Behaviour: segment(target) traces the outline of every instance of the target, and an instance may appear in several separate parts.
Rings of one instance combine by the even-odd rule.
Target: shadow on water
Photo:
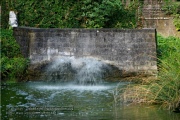
[[[99,85],[90,86],[84,85],[79,85],[72,83],[56,83],[34,82],[30,82],[26,83],[21,83],[1,86],[1,90],[2,102],[1,106],[2,120],[26,120],[24,119],[33,120],[179,120],[180,114],[172,113],[168,111],[160,110],[158,106],[131,106],[122,104],[121,102],[115,103],[114,97],[114,93],[118,83],[118,88],[122,88],[129,84],[125,82],[119,83],[116,82],[112,83],[105,82]]]

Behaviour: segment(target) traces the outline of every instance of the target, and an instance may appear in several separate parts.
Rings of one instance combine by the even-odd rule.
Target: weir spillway
[[[29,58],[32,66],[43,63],[45,61],[50,61],[59,58],[63,57],[86,58],[92,58],[106,63],[114,66],[121,70],[122,74],[126,74],[133,73],[132,75],[149,75],[156,76],[157,72],[157,62],[156,49],[157,45],[156,38],[156,29],[70,29],[48,28],[40,28],[22,27],[18,27],[13,29],[15,37],[20,46],[22,54],[27,58]]]

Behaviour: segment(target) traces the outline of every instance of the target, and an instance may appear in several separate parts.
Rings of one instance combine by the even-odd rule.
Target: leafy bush
[[[177,31],[179,31],[180,29],[180,3],[178,2],[173,2],[169,0],[166,0],[164,5],[162,9],[164,10],[167,15],[171,15],[175,18],[174,19],[173,21]]]
[[[121,1],[117,0],[103,0],[100,2],[93,2],[93,0],[85,0],[82,5],[84,5],[81,8],[83,12],[81,15],[81,19],[82,23],[81,22],[81,27],[88,28],[135,28],[136,26],[136,11],[138,7],[137,5],[135,8],[135,1],[134,3],[130,5],[125,9],[125,6],[122,5]]]
[[[17,77],[20,80],[23,76],[23,75],[28,63],[28,61],[24,58],[23,57],[20,52],[19,47],[12,35],[12,30],[0,30],[2,31],[0,37],[1,35],[1,62],[0,60],[1,66],[1,79],[3,80],[14,81]]]
[[[135,19],[136,12],[135,7],[133,10],[128,9],[124,9],[124,8],[121,3],[120,0],[80,0],[76,1],[72,0],[55,0],[51,1],[45,0],[38,1],[32,0],[33,1],[21,0],[6,0],[2,1],[2,27],[4,28],[8,28],[8,12],[11,10],[17,11],[18,19],[19,26],[40,27],[45,28],[103,28],[101,27],[110,28],[114,27],[123,28],[128,28],[132,27],[132,22],[134,27],[136,24],[136,17]]]
[[[82,12],[81,16],[82,21],[82,25],[81,26],[85,28],[100,28],[104,26],[105,22],[109,21],[108,20],[107,16],[108,17],[110,13],[111,12],[115,9],[111,9],[114,5],[111,1],[107,0],[103,0],[102,3],[98,2],[92,2],[92,0],[86,0],[81,3],[83,3],[83,7],[81,8],[83,12]],[[116,4],[119,5],[121,4]]]
[[[164,9],[164,11],[167,15],[171,15],[172,14],[177,13],[178,4],[174,2],[170,1],[165,1],[163,6],[162,9],[163,11]]]

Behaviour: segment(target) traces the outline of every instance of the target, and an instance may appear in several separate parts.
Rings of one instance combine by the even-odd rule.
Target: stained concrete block
[[[30,58],[31,64],[36,64],[53,59],[59,56],[89,57],[104,61],[108,63],[106,64],[110,64],[114,65],[122,71],[131,72],[139,74],[143,74],[145,73],[150,75],[154,75],[154,73],[157,73],[156,48],[156,29],[143,29],[139,30],[129,29],[124,30],[116,29],[69,29],[47,28],[49,29],[41,28],[19,27],[14,28],[14,35],[17,41],[21,47],[21,51],[25,57]]]

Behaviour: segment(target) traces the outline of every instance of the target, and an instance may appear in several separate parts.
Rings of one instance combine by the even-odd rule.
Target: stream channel
[[[162,109],[158,106],[136,105],[124,104],[116,99],[117,95],[117,88],[119,89],[124,87],[130,83],[126,82],[110,82],[112,83],[104,82],[99,85],[79,85],[72,83],[59,82],[54,83],[48,82],[28,82],[24,83],[20,83],[5,85],[1,85],[1,114],[2,120],[180,120],[180,114],[167,111]]]

